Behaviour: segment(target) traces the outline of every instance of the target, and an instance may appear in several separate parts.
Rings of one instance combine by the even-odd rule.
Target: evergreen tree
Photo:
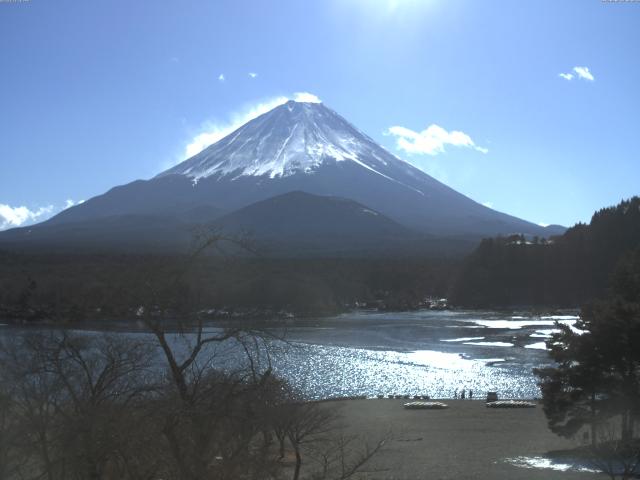
[[[531,305],[574,307],[605,294],[613,268],[624,254],[640,246],[640,197],[634,197],[613,207],[602,209],[594,214],[589,225],[579,223],[566,231],[564,235],[552,238],[543,242],[526,242],[524,237],[520,235],[484,240],[465,261],[454,283],[450,297],[452,303],[463,306],[480,308]]]
[[[548,341],[551,356],[556,364],[552,367],[536,369],[543,395],[544,408],[551,430],[558,434],[569,438],[585,425],[590,425],[592,442],[596,442],[598,425],[620,419],[620,439],[626,443],[633,441],[634,427],[640,417],[640,248],[624,257],[614,276],[611,294],[607,299],[594,302],[583,308],[581,318],[574,328],[559,324],[560,331]]]

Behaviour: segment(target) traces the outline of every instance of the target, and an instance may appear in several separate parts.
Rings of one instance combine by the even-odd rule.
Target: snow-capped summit
[[[237,177],[250,176],[286,177],[298,173],[314,173],[322,164],[340,162],[352,162],[366,169],[384,176],[389,162],[403,162],[381,147],[338,114],[321,103],[302,102],[291,100],[252,120],[196,155],[174,167],[158,175],[158,177],[174,174],[186,175],[196,181],[213,175]]]

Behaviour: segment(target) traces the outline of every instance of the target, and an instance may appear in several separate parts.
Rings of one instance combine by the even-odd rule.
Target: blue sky
[[[640,159],[637,154],[640,122],[640,3],[591,0],[562,1],[352,0],[207,1],[26,0],[0,4],[0,228],[42,220],[67,205],[103,193],[111,187],[154,175],[184,158],[189,144],[213,137],[260,110],[298,92],[310,92],[391,151],[477,201],[537,223],[571,224],[589,219],[593,211],[640,192]]]

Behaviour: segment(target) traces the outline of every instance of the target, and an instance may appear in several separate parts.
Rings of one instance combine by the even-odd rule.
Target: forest
[[[483,240],[474,252],[465,259],[452,286],[451,299],[454,304],[478,308],[504,308],[520,306],[575,307],[605,295],[613,272],[619,262],[627,253],[640,246],[640,197],[634,197],[615,206],[601,209],[594,214],[589,224],[580,223],[570,228],[562,235],[550,239],[528,238],[518,235]]]
[[[0,316],[4,321],[65,323],[92,320],[127,320],[136,317],[140,305],[151,305],[157,315],[205,316],[211,318],[302,316],[328,315],[356,308],[374,308],[382,310],[409,310],[424,307],[429,298],[449,298],[449,305],[466,308],[574,308],[606,294],[612,272],[623,256],[640,245],[640,197],[635,197],[594,213],[590,224],[577,224],[562,235],[548,239],[517,235],[485,239],[465,258],[453,256],[361,258],[273,258],[257,255],[237,255],[237,248],[229,254],[208,254],[200,250],[197,255],[60,254],[0,252]],[[171,300],[162,304],[150,302],[150,295]]]
[[[133,318],[140,305],[151,305],[149,296],[156,295],[172,301],[154,306],[157,314],[205,315],[212,318],[281,316],[286,314],[300,316],[332,314],[358,307],[401,310],[419,308],[426,296],[441,297],[446,296],[458,263],[456,259],[411,258],[395,259],[279,259],[238,257],[200,256],[196,259],[190,256],[76,255],[40,255],[5,253],[0,255],[0,316],[9,321],[26,322],[32,321],[62,323],[89,320],[125,320]]]

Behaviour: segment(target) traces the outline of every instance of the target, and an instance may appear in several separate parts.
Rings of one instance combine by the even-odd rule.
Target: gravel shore
[[[541,406],[528,409],[489,409],[483,401],[455,400],[443,400],[450,408],[442,410],[408,410],[403,408],[403,404],[413,400],[385,399],[369,400],[350,400],[331,402],[336,405],[342,415],[345,426],[350,433],[357,434],[373,443],[391,431],[393,436],[380,453],[366,465],[365,474],[357,478],[364,479],[407,480],[430,479],[553,480],[600,479],[605,476],[586,472],[567,472],[519,467],[510,463],[509,458],[542,456],[549,451],[574,448],[578,443],[557,436],[548,429]]]

